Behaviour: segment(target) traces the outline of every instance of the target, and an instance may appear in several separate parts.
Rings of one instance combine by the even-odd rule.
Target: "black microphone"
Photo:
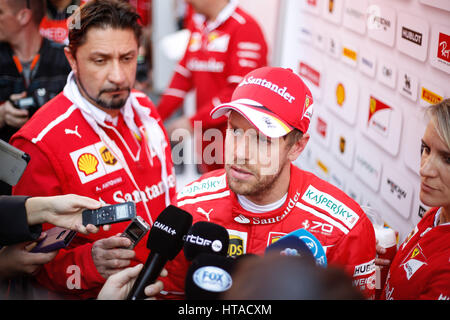
[[[189,213],[170,204],[167,208],[162,211],[153,225],[148,236],[147,248],[151,251],[144,266],[137,278],[131,290],[128,295],[127,300],[132,300],[143,299],[146,297],[144,291],[145,287],[155,282],[168,260],[173,260],[181,250],[184,242],[183,239],[191,226],[193,218]]]
[[[223,256],[227,255],[229,243],[229,236],[228,232],[224,227],[214,223],[203,221],[201,221],[194,224],[190,229],[185,238],[185,242],[183,248],[184,254],[187,260],[192,261],[198,254],[205,253],[215,254]]]
[[[185,298],[188,300],[217,300],[221,299],[222,295],[232,287],[232,275],[235,265],[235,259],[215,254],[200,253],[194,260],[187,271],[185,282]]]

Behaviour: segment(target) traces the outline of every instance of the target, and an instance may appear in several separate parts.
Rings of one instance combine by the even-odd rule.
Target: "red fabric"
[[[41,22],[40,27],[40,31],[41,35],[49,39],[59,43],[68,43],[68,32],[67,19],[61,20],[52,20],[45,16]]]
[[[435,218],[439,208],[432,208],[421,220],[410,235],[400,247],[391,265],[381,299],[394,300],[408,300],[412,299],[437,300],[450,300],[450,242],[448,241],[450,234],[450,223],[434,226]]]
[[[253,18],[238,7],[219,27],[207,31],[205,24],[194,24],[186,51],[176,69],[168,88],[163,95],[158,105],[158,110],[163,120],[171,116],[182,104],[185,94],[194,89],[196,93],[196,114],[190,119],[193,128],[195,121],[201,121],[203,131],[212,128],[217,128],[224,133],[226,128],[226,118],[212,119],[210,113],[214,106],[229,101],[236,86],[245,75],[254,69],[267,65],[267,45],[260,27]],[[252,44],[252,50],[246,49],[249,43]],[[210,170],[218,167],[205,165]],[[202,144],[200,149],[204,150],[207,144]],[[242,57],[250,53],[251,57]]]
[[[326,251],[328,265],[341,266],[353,279],[353,284],[361,289],[367,298],[373,298],[375,291],[375,236],[372,224],[357,203],[337,188],[313,175],[291,165],[290,185],[286,201],[282,207],[271,212],[255,214],[244,210],[240,205],[236,196],[227,186],[225,170],[217,170],[204,175],[198,180],[188,185],[179,192],[177,198],[178,206],[192,214],[195,221],[209,221],[224,226],[230,235],[229,255],[235,256],[247,253],[262,254],[267,246],[280,237],[303,227],[313,234],[320,242]],[[169,293],[165,298],[181,298],[184,290],[184,280],[189,264],[182,251],[175,259],[165,266],[171,276],[164,280],[165,288]]]
[[[72,103],[61,93],[39,110],[31,120],[10,139],[12,144],[30,155],[31,159],[20,181],[13,189],[13,194],[36,196],[48,196],[72,193],[90,197],[111,204],[129,201],[135,201],[138,215],[149,222],[143,203],[147,203],[153,222],[166,206],[161,179],[161,165],[157,156],[152,157],[153,167],[149,163],[148,154],[141,149],[139,160],[134,162],[115,133],[107,128],[105,131],[121,150],[141,192],[137,190],[121,165],[101,144],[101,140],[86,121],[77,107],[70,113]],[[39,283],[51,290],[76,298],[94,298],[105,281],[97,271],[94,265],[91,252],[92,243],[99,239],[109,237],[123,232],[127,226],[128,222],[112,224],[110,231],[106,232],[102,230],[98,233],[87,236],[78,234],[67,250],[60,250],[56,258],[42,268],[36,278]],[[81,268],[81,289],[71,289],[66,285],[71,274],[67,272],[68,268],[74,265]],[[137,150],[137,141],[127,128],[122,117],[119,117],[117,128],[133,151]],[[166,147],[166,162],[169,176],[170,196],[175,195],[175,180],[171,157],[170,147]],[[144,263],[148,255],[145,238],[135,247],[136,259],[133,263]],[[137,99],[142,106],[148,108],[152,117],[157,119],[162,129],[162,124],[156,111],[150,100],[139,95]],[[134,114],[135,122],[139,127],[141,122]],[[43,229],[48,229],[51,225],[45,225]],[[78,135],[70,133],[76,131]],[[133,90],[132,95],[137,94]]]

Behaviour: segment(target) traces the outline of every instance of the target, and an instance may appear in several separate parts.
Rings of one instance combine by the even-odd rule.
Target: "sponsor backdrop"
[[[285,0],[281,3],[279,19],[280,29],[274,54],[278,57],[274,64],[291,68],[300,74],[312,91],[314,102],[314,117],[309,129],[312,137],[308,147],[295,164],[302,168],[309,170],[344,190],[360,204],[376,208],[387,224],[399,232],[399,241],[403,240],[427,209],[419,200],[420,178],[418,173],[420,164],[420,141],[427,122],[423,112],[425,107],[450,96],[450,0]]]

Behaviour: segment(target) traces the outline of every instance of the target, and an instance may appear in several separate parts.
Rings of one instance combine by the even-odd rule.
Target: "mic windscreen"
[[[296,237],[304,242],[311,252],[315,260],[317,265],[324,267],[328,266],[327,265],[327,260],[324,248],[318,239],[312,234],[308,231],[304,229],[298,229],[284,236],[277,241],[281,241],[285,238],[292,236]]]
[[[193,225],[186,236],[184,246],[183,248],[184,254],[187,260],[191,261],[199,254],[203,253],[218,254],[216,255],[226,256],[228,250],[229,240],[229,236],[228,232],[224,227],[214,223],[204,221],[200,221]]]
[[[181,250],[184,242],[183,239],[191,227],[193,219],[189,213],[173,205],[170,205],[162,211],[153,225],[149,233],[147,244],[147,248],[151,251],[157,252],[168,260],[173,260]]]
[[[232,287],[232,275],[235,264],[235,260],[233,258],[212,254],[208,254],[202,253],[197,256],[192,263],[187,272],[185,282],[185,296],[187,300],[217,300],[221,299],[222,295]]]
[[[309,259],[314,260],[313,254],[306,244],[296,236],[291,235],[281,238],[266,248],[265,253],[266,254],[274,252],[278,253],[284,256],[297,256],[304,257]]]

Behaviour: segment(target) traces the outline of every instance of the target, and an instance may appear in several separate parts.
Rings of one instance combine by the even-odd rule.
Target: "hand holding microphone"
[[[192,217],[188,212],[171,205],[162,211],[153,225],[148,236],[147,248],[151,251],[144,266],[128,295],[127,300],[135,300],[145,298],[145,287],[155,282],[168,260],[173,260],[181,250],[183,246],[183,238],[187,233],[192,224]]]

